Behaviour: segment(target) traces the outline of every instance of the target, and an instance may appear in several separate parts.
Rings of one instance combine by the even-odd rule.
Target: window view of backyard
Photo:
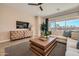
[[[68,30],[78,30],[79,28],[79,19],[72,19],[72,20],[60,21],[57,22],[49,21],[49,26],[52,30],[56,29],[63,30],[67,29]]]

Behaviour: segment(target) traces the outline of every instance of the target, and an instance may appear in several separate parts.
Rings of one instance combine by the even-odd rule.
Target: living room
[[[6,3],[0,3],[0,55],[5,56],[39,56],[37,55],[46,56],[79,56],[79,53],[77,53],[79,48],[79,44],[77,48],[77,44],[78,40],[77,40],[79,37],[78,38],[79,32],[78,34],[79,27],[78,29],[79,23],[79,16],[78,12],[79,8],[79,4],[77,3],[54,3],[56,4],[52,3],[31,3],[33,4],[29,3],[8,3],[10,4]],[[40,39],[37,40],[37,38],[39,38],[40,36]],[[75,33],[72,32],[76,31],[75,32]],[[52,37],[54,39],[51,39]],[[49,38],[50,36],[51,38]],[[68,32],[65,32],[66,31]],[[54,40],[56,41],[53,41]]]

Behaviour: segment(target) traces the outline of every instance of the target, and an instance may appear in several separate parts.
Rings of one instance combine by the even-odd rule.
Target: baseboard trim
[[[0,43],[2,43],[10,41],[11,40],[4,40],[0,41]]]

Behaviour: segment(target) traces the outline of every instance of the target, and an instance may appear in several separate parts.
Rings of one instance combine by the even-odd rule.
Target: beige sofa
[[[77,49],[77,44],[79,37],[79,33],[77,32],[72,32],[71,36],[72,37],[67,39],[66,51],[65,55],[68,56],[79,56],[79,49]]]
[[[78,41],[70,38],[68,38],[67,41],[66,51],[65,55],[68,56],[79,56],[79,49],[76,48],[77,42]]]
[[[79,32],[75,31],[72,31],[71,34],[71,38],[67,37],[64,37],[63,34],[64,31],[62,30],[55,30],[57,31],[53,32],[53,36],[57,37],[57,41],[59,42],[66,43],[66,49],[65,56],[79,56],[79,49],[77,49],[77,44],[79,37]]]
[[[52,35],[56,37],[57,37],[57,41],[59,42],[66,43],[67,41],[67,37],[63,36],[64,31],[62,30],[57,30],[53,32]]]
[[[33,36],[32,35],[32,31],[28,29],[24,30],[20,30],[14,31],[10,31],[10,38],[11,42],[13,40],[21,39],[29,37]]]

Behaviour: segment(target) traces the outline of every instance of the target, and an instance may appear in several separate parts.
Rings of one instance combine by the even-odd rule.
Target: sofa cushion
[[[53,35],[63,36],[63,32],[65,31],[61,30],[55,30],[57,31],[53,32]]]
[[[59,42],[66,43],[67,42],[67,38],[63,36],[62,36],[52,35],[58,39],[55,39]]]
[[[62,43],[66,43],[68,41],[61,39],[57,39],[55,40]]]
[[[75,40],[79,39],[79,32],[72,32],[71,34],[71,38]]]
[[[67,38],[68,37],[60,36],[56,36],[57,38],[66,40]]]

